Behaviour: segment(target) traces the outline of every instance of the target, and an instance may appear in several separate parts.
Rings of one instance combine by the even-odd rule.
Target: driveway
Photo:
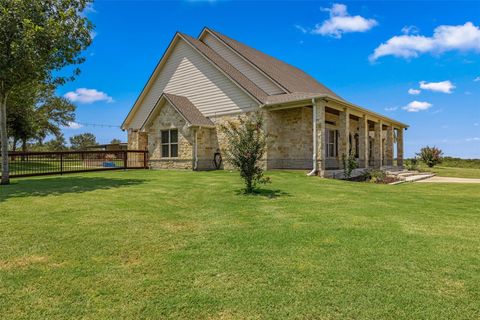
[[[433,177],[422,180],[416,181],[419,183],[475,183],[480,184],[480,179],[468,178],[445,177],[444,177],[435,176]]]

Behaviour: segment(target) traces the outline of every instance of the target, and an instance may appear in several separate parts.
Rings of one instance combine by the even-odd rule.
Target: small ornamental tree
[[[440,163],[441,163],[442,159],[443,152],[439,148],[426,146],[420,150],[420,153],[417,153],[417,157],[418,155],[422,161],[430,168],[431,168]]]
[[[344,173],[344,178],[348,180],[349,179],[351,178],[351,175],[354,169],[356,169],[358,166],[355,156],[355,152],[350,152],[347,158],[344,153],[342,156],[343,169]]]
[[[238,123],[230,121],[221,128],[228,141],[228,146],[226,152],[226,159],[232,166],[240,171],[240,175],[245,183],[245,193],[250,194],[254,192],[258,183],[266,183],[270,182],[269,178],[263,177],[263,170],[259,163],[264,154],[266,145],[265,136],[263,128],[263,118],[261,113],[254,113],[245,117],[238,117]]]

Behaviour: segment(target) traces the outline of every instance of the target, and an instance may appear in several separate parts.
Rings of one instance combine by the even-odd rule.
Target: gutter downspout
[[[313,131],[313,158],[312,156],[313,162],[313,167],[312,171],[307,174],[307,176],[313,176],[317,175],[318,170],[317,165],[317,128],[316,124],[317,114],[317,105],[315,99],[316,98],[312,98],[313,113],[312,117],[312,121],[313,127],[312,125]]]
[[[194,131],[194,166],[193,170],[196,171],[198,170],[198,146],[197,148],[198,143],[197,136],[198,128],[195,128]]]

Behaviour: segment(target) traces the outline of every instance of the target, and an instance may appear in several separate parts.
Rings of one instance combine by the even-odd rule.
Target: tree
[[[71,148],[75,150],[82,150],[86,148],[86,147],[93,146],[97,145],[96,138],[94,134],[90,133],[82,133],[84,134],[80,134],[70,137],[70,140]]]
[[[90,1],[88,0],[0,0],[0,135],[2,166],[1,184],[9,184],[7,118],[7,107],[10,94],[14,91],[40,82],[59,85],[73,79],[79,72],[78,68],[74,68],[72,74],[64,75],[58,71],[69,65],[77,65],[83,62],[85,58],[80,53],[90,45],[92,25],[82,13]]]
[[[49,135],[59,136],[61,133],[61,127],[66,125],[75,119],[75,107],[71,102],[64,98],[55,96],[54,86],[40,85],[30,86],[25,90],[13,91],[10,97],[9,109],[7,111],[7,120],[8,136],[12,138],[14,148],[19,140],[22,142],[22,151],[26,151],[27,143],[30,140],[37,140],[39,144],[42,144],[44,139]]]
[[[420,150],[420,153],[416,153],[424,163],[430,168],[431,168],[438,164],[442,162],[442,158],[443,152],[439,148],[426,146]]]
[[[245,193],[249,194],[254,192],[258,183],[267,183],[271,180],[263,176],[263,170],[259,162],[263,156],[266,147],[265,136],[263,128],[263,118],[261,113],[255,113],[245,117],[238,117],[238,123],[230,121],[221,128],[228,141],[228,147],[226,151],[227,155],[227,161],[240,171],[240,176],[244,179],[245,185]]]
[[[115,138],[111,140],[110,143],[111,144],[119,144],[122,142],[120,141],[122,140],[118,139]]]
[[[50,140],[43,144],[44,147],[46,151],[63,151],[67,149],[66,145],[66,141],[63,134],[61,132],[60,134],[55,137],[55,138]]]

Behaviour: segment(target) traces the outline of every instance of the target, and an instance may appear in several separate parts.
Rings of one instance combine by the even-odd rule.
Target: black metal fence
[[[72,151],[50,152],[9,152],[9,168],[11,177],[19,177],[70,173],[107,170],[130,169],[143,169],[148,167],[148,152],[143,150],[114,150],[110,151]]]

